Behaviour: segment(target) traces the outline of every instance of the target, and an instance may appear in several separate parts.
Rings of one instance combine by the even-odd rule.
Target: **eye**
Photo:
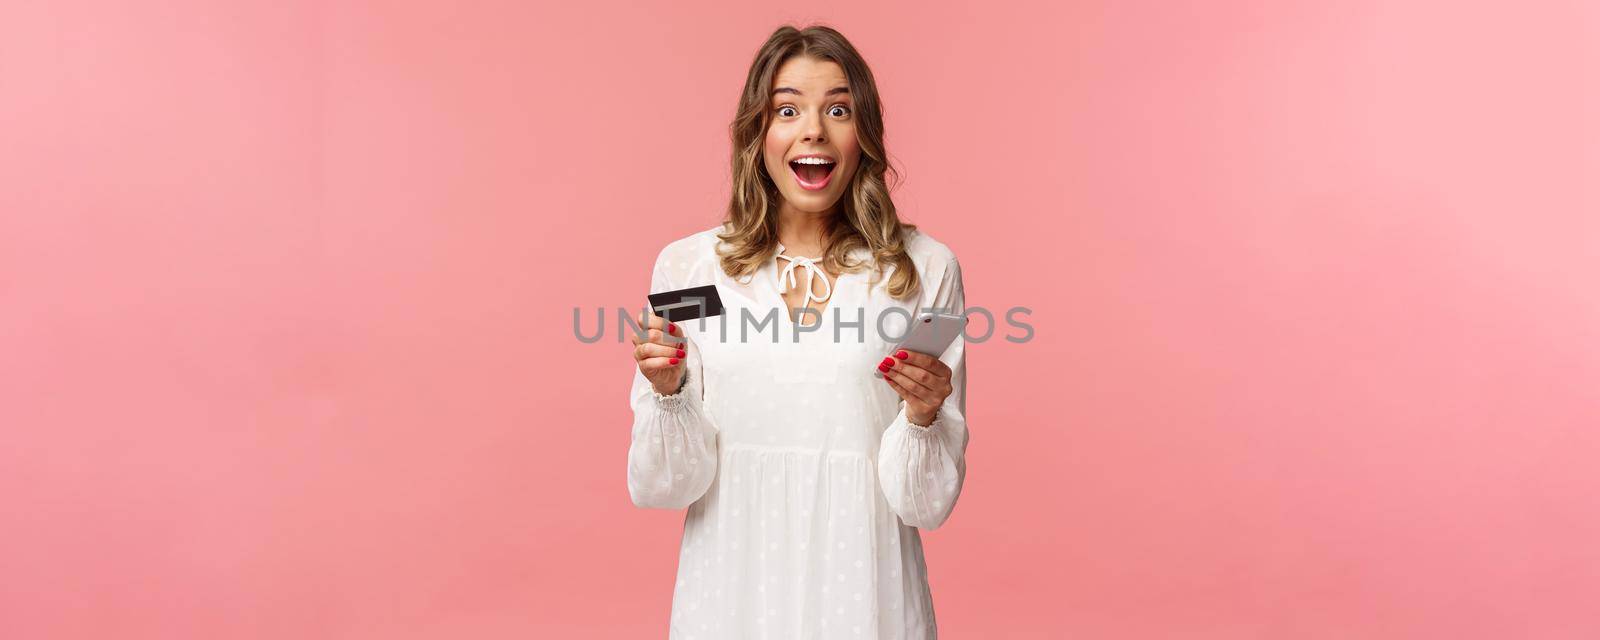
[[[849,114],[850,110],[846,107],[842,105],[836,105],[830,109],[830,113],[832,113],[836,110],[843,111],[843,113],[838,116],[843,117]]]
[[[783,106],[778,109],[779,115],[785,115],[784,111],[795,111],[794,107],[788,106]]]

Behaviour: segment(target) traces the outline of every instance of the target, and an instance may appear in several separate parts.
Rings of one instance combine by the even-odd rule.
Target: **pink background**
[[[971,305],[1032,307],[1037,339],[1021,345],[995,340],[969,348],[970,476],[960,508],[926,543],[940,627],[952,638],[1594,638],[1600,630],[1600,80],[1600,11],[1593,2],[1087,2],[1042,6],[816,3],[799,13],[741,3],[528,3],[110,2],[61,0],[0,7],[0,622],[6,638],[663,638],[683,513],[633,509],[626,494],[628,346],[575,340],[571,308],[641,304],[655,252],[666,242],[717,223],[728,191],[726,127],[750,57],[777,24],[824,19],[848,35],[873,65],[887,106],[888,148],[909,178],[896,197],[903,214],[957,251]]]

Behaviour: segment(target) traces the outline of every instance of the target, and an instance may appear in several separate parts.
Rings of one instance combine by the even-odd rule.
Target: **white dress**
[[[636,368],[630,397],[634,416],[627,474],[630,496],[637,507],[687,509],[670,620],[670,639],[930,639],[938,635],[918,529],[938,528],[950,515],[964,482],[966,445],[964,340],[956,340],[939,358],[951,368],[953,390],[927,429],[907,423],[904,401],[874,372],[916,310],[934,307],[965,311],[960,268],[949,248],[918,230],[907,233],[908,250],[922,279],[917,301],[894,300],[885,289],[892,266],[869,288],[873,270],[843,274],[834,283],[820,324],[815,314],[799,318],[817,330],[797,332],[785,307],[774,260],[742,284],[723,274],[715,251],[719,226],[675,241],[661,251],[652,270],[651,293],[715,283],[725,309],[721,316],[677,322],[686,338],[687,383],[677,395],[660,395]],[[883,336],[873,325],[890,306],[904,310],[883,314]]]

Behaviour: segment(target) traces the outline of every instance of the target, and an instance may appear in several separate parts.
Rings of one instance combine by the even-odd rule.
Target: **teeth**
[[[794,163],[816,165],[833,164],[833,161],[822,158],[808,157],[810,158],[801,158],[793,161]]]

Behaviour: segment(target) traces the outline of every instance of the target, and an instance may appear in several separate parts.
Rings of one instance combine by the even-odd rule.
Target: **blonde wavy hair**
[[[801,29],[786,25],[777,29],[762,46],[750,67],[730,133],[732,144],[732,192],[722,232],[717,235],[727,247],[719,250],[721,269],[738,280],[752,275],[776,255],[777,223],[781,193],[763,163],[763,141],[772,119],[771,96],[773,80],[783,63],[794,57],[805,56],[837,63],[845,74],[854,105],[854,123],[862,157],[845,195],[840,200],[840,214],[832,217],[824,235],[823,265],[832,272],[857,272],[873,267],[877,271],[872,280],[875,284],[889,264],[896,267],[886,289],[893,298],[902,299],[917,295],[921,285],[906,246],[906,233],[917,226],[899,221],[885,176],[891,175],[898,186],[901,174],[889,165],[883,139],[883,121],[878,91],[868,65],[844,36],[828,26],[816,25]],[[868,250],[871,260],[856,260],[849,255],[860,247]]]

